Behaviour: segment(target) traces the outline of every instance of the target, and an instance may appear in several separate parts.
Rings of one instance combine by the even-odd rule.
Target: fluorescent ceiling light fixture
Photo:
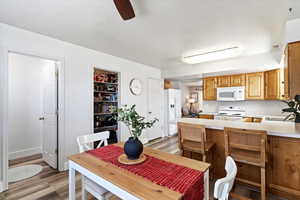
[[[194,64],[211,61],[215,60],[219,60],[229,58],[238,56],[241,52],[239,47],[235,46],[236,47],[232,47],[218,50],[202,53],[189,56],[186,56],[182,58],[182,61],[189,64]]]

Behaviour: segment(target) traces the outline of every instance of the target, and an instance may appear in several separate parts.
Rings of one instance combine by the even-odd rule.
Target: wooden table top
[[[168,188],[156,184],[147,179],[120,168],[110,163],[105,162],[87,153],[81,153],[69,157],[69,161],[70,160],[80,165],[96,175],[105,179],[133,195],[141,199],[147,199],[174,200],[181,199],[183,195]],[[155,157],[162,160],[190,168],[204,172],[209,168],[210,164],[195,160],[190,159],[176,155],[159,151],[148,147],[144,147],[144,154]],[[123,147],[123,143],[113,144],[117,146]]]

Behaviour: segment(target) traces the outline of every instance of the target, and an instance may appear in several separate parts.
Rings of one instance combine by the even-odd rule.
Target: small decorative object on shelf
[[[297,123],[300,123],[300,95],[296,95],[294,99],[289,101],[282,101],[284,102],[290,107],[288,108],[282,109],[283,112],[285,112],[292,113],[290,114],[284,119],[287,120],[294,120],[296,124]]]
[[[126,142],[124,146],[124,151],[127,156],[128,160],[135,160],[139,159],[143,151],[143,145],[140,141],[139,138],[141,135],[143,130],[147,128],[151,128],[158,120],[156,118],[152,120],[148,121],[147,122],[145,117],[139,115],[136,110],[136,105],[129,106],[125,105],[124,107],[114,110],[110,111],[113,112],[117,112],[118,115],[114,115],[113,117],[115,120],[123,122],[128,128],[129,132],[131,136]]]

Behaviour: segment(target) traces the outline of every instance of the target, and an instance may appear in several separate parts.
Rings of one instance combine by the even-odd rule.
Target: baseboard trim
[[[64,171],[67,171],[69,167],[68,162],[68,161],[64,163]]]
[[[146,138],[141,138],[141,142],[144,144],[148,143],[150,141]]]
[[[2,181],[0,181],[0,193],[4,191],[4,185]]]
[[[32,148],[21,150],[22,151],[10,152],[8,155],[8,160],[11,160],[24,157],[33,155],[42,153],[42,147],[35,147],[37,148]]]

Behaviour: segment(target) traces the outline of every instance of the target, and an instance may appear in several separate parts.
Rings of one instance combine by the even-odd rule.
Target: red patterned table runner
[[[86,152],[106,162],[112,163],[114,165],[123,169],[125,169],[135,174],[143,177],[157,184],[168,188],[172,190],[180,193],[184,195],[184,200],[202,200],[204,196],[204,173],[193,169],[182,166],[169,162],[147,155],[147,160],[141,164],[135,165],[125,165],[118,162],[118,157],[124,153],[123,148],[114,145],[111,145],[93,150]]]

